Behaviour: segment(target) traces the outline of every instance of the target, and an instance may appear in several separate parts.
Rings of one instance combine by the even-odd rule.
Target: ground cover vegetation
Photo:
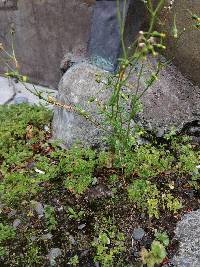
[[[177,245],[173,231],[176,223],[184,212],[199,208],[199,162],[200,158],[199,145],[192,142],[189,137],[172,131],[159,138],[145,131],[136,121],[136,116],[141,110],[140,99],[157,79],[160,71],[167,64],[158,56],[165,48],[166,33],[153,30],[159,15],[158,14],[166,2],[161,0],[156,7],[150,1],[145,1],[150,15],[149,29],[140,32],[138,38],[128,50],[123,42],[125,20],[119,9],[118,15],[122,42],[123,55],[120,61],[118,73],[109,75],[106,81],[97,74],[97,82],[104,84],[104,90],[111,90],[111,95],[107,104],[94,97],[90,97],[90,102],[96,102],[102,121],[98,121],[80,107],[63,105],[50,96],[46,98],[33,87],[32,92],[48,102],[72,112],[76,112],[103,129],[109,129],[105,134],[108,146],[104,149],[90,149],[78,144],[67,150],[51,139],[51,126],[52,112],[43,107],[31,106],[25,104],[0,107],[0,258],[1,266],[61,266],[120,266],[124,267],[137,266],[163,266],[176,251]],[[1,44],[0,49],[8,58],[6,62],[9,70],[5,75],[25,85],[26,77],[19,74],[19,65],[13,50],[10,55]],[[144,77],[143,73],[149,56],[156,58],[156,66],[149,68],[149,77]],[[191,14],[195,28],[199,29],[199,16]],[[175,20],[173,31],[175,42],[179,37]],[[128,81],[133,72],[136,78],[134,84]],[[145,87],[140,89],[141,79],[145,79]],[[10,65],[11,60],[14,64]]]
[[[151,144],[136,145],[132,150],[125,153],[123,158],[109,150],[105,151],[94,150],[77,145],[69,150],[64,149],[51,141],[50,125],[52,113],[44,108],[25,104],[17,105],[0,107],[0,114],[1,123],[0,130],[0,162],[1,166],[0,203],[0,255],[1,266],[49,266],[49,252],[51,248],[58,248],[63,252],[56,260],[58,266],[93,266],[96,261],[102,266],[138,266],[146,266],[155,266],[167,261],[167,252],[169,257],[175,253],[177,245],[173,237],[174,226],[184,212],[199,208],[199,191],[198,180],[200,176],[197,168],[200,157],[198,145],[192,144],[189,138],[181,135],[167,135],[161,140],[153,139]],[[134,231],[141,228],[145,233],[139,241],[134,235]]]

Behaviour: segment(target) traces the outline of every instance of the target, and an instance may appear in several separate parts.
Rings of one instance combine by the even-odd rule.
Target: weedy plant
[[[174,213],[178,211],[182,206],[182,205],[179,199],[173,196],[169,191],[165,191],[164,193],[160,192],[155,184],[153,184],[149,181],[140,179],[136,179],[129,187],[128,190],[128,195],[130,200],[134,202],[137,206],[137,207],[142,209],[143,211],[147,210],[147,212],[150,218],[155,217],[158,219],[160,214],[159,210],[162,208],[163,210],[167,209]]]
[[[5,242],[15,238],[16,233],[14,228],[8,225],[7,225],[0,223],[0,257],[5,255],[7,251],[6,248],[5,244],[7,243]]]
[[[49,231],[56,230],[57,223],[55,215],[55,211],[54,207],[48,205],[48,206],[45,207],[45,217],[47,224],[47,228],[48,226]]]
[[[68,263],[70,266],[78,266],[79,262],[79,258],[76,254],[75,256],[71,257]]]
[[[140,255],[141,253],[142,263],[144,264],[148,267],[153,267],[157,265],[161,264],[167,255],[166,250],[166,248],[169,244],[169,239],[166,233],[164,233],[156,232],[155,236],[155,240],[152,242],[150,251],[144,248],[142,249]]]
[[[108,76],[106,81],[98,77],[96,82],[103,83],[105,90],[109,90],[111,94],[107,103],[105,103],[93,96],[90,102],[95,101],[103,119],[102,121],[96,121],[93,117],[80,107],[67,105],[63,105],[50,96],[47,98],[33,86],[32,90],[26,86],[27,77],[20,75],[19,70],[19,65],[13,48],[12,53],[8,53],[2,45],[0,46],[1,54],[7,55],[5,56],[14,63],[12,67],[4,60],[9,70],[4,76],[14,78],[21,82],[27,89],[40,98],[56,106],[58,106],[71,112],[76,112],[98,126],[104,129],[111,129],[107,135],[107,141],[120,159],[137,144],[137,138],[143,133],[135,121],[136,114],[141,111],[141,98],[153,84],[157,79],[161,69],[169,62],[162,62],[160,55],[166,48],[165,42],[166,38],[166,33],[155,31],[155,25],[159,19],[159,15],[166,2],[165,0],[159,0],[155,6],[152,0],[143,1],[149,13],[149,28],[145,31],[140,31],[138,37],[127,49],[124,38],[125,28],[125,13],[127,2],[128,1],[124,0],[123,12],[120,11],[120,0],[116,0],[122,48],[122,54],[119,60],[119,66],[117,74],[113,74]],[[182,32],[178,32],[176,24],[176,19],[174,19],[173,31],[175,40],[178,40]],[[199,29],[199,17],[193,14],[189,11],[194,23],[193,27]],[[149,58],[154,57],[156,64],[150,66],[148,71],[149,75],[143,74],[149,64]],[[67,181],[65,186],[73,188],[76,181],[72,180],[68,185]],[[86,185],[91,182],[91,177],[86,174]],[[133,75],[135,78],[134,83],[129,80]],[[12,28],[12,38],[13,39],[14,32]]]
[[[83,218],[85,214],[84,210],[77,211],[70,207],[68,209],[68,217],[73,220],[79,221]]]
[[[125,238],[124,234],[120,232],[112,221],[112,220],[104,218],[103,220],[103,224],[99,228],[98,225],[96,231],[100,231],[100,232],[97,238],[96,237],[92,243],[93,248],[94,247],[96,252],[95,253],[94,261],[100,263],[102,267],[119,266],[117,265],[121,263],[119,259],[121,254],[126,251],[125,242]],[[104,227],[106,228],[104,230],[99,230]]]

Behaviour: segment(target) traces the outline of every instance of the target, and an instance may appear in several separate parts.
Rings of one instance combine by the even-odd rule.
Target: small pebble
[[[56,266],[56,258],[62,255],[61,249],[57,248],[52,248],[49,253],[48,256],[50,262],[50,266]]]
[[[19,219],[15,219],[17,220],[14,220],[13,224],[13,228],[16,229],[17,229],[20,224],[21,224],[21,220]]]
[[[31,239],[33,242],[37,240],[37,237],[35,236],[31,236]]]
[[[85,228],[86,226],[86,224],[82,224],[78,226],[78,229],[81,230]]]
[[[165,132],[165,130],[161,128],[159,129],[158,129],[156,133],[156,137],[158,137],[159,138],[164,136]]]
[[[36,211],[38,215],[43,216],[44,214],[44,207],[42,203],[35,201],[34,204],[35,211]]]
[[[141,240],[144,236],[145,235],[145,231],[141,228],[135,228],[133,232],[133,235],[132,235],[135,240],[137,241]]]
[[[70,241],[72,245],[76,245],[76,242],[73,236],[71,235],[69,235],[69,241]]]

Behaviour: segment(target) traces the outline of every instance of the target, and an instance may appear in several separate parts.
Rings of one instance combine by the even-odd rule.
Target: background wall
[[[43,85],[47,85],[52,87],[56,87],[60,77],[59,65],[65,53],[70,52],[75,52],[75,54],[84,54],[86,50],[87,44],[89,37],[92,10],[95,0],[18,0],[18,7],[8,10],[0,6],[0,41],[7,45],[10,43],[9,38],[10,25],[15,24],[16,30],[16,53],[22,68],[22,72],[32,78],[33,81],[38,82]],[[200,31],[192,30],[184,35],[181,41],[178,49],[175,54],[175,63],[184,74],[195,82],[200,85]],[[173,13],[177,13],[177,23],[178,29],[182,29],[191,23],[187,9],[195,13],[200,14],[200,0],[176,0],[173,12],[166,19],[166,24],[165,28],[168,32],[170,37],[172,27]],[[168,55],[172,55],[172,44],[169,38],[169,45],[170,49],[167,51]],[[129,40],[135,34],[130,30],[127,34]],[[129,27],[131,30],[131,20],[134,24],[138,22],[129,18]],[[12,2],[16,3],[16,0],[8,0],[9,6]],[[2,65],[0,65],[0,72],[4,71]]]
[[[176,51],[173,50],[174,45],[171,38],[168,39],[168,49],[167,54],[171,56],[175,56],[174,62],[178,67],[181,72],[187,77],[189,78],[197,84],[200,85],[200,30],[195,30],[190,27],[190,30],[185,32],[181,39],[180,39],[178,47]],[[185,28],[187,29],[189,25],[193,24],[191,17],[188,10],[195,14],[195,13],[200,17],[200,0],[175,0],[174,3],[173,9],[165,19],[166,23],[165,29],[167,30],[169,37],[172,37],[173,17],[176,13],[176,18],[177,28],[180,32]]]
[[[59,67],[61,60],[66,52],[76,51],[76,53],[84,53],[86,48],[87,43],[89,36],[90,22],[92,6],[91,6],[94,1],[90,0],[80,1],[82,0],[18,0],[18,9],[10,9],[0,8],[0,42],[1,42],[7,45],[10,43],[9,38],[10,25],[14,24],[16,29],[16,53],[22,68],[22,72],[32,78],[33,81],[53,87],[57,86],[60,76]],[[2,65],[0,65],[0,72],[4,71]]]

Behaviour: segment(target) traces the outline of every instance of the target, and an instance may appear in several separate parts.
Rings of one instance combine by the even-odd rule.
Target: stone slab
[[[41,104],[45,105],[48,104],[44,101],[42,101],[36,96],[30,92],[20,83],[16,83],[12,80],[2,77],[0,77],[0,105],[7,104],[18,104],[22,102],[26,102],[30,104]],[[38,91],[43,93],[45,97],[49,95],[50,95],[55,98],[57,95],[57,90],[48,89],[48,88],[42,86],[34,85],[29,83],[25,83],[26,86],[31,90],[33,90],[33,85],[37,90]],[[52,106],[51,105],[47,105],[47,106],[52,108]]]
[[[0,105],[6,104],[7,103],[11,100],[13,99],[15,93],[14,90],[12,82],[7,79],[8,78],[0,77]]]

